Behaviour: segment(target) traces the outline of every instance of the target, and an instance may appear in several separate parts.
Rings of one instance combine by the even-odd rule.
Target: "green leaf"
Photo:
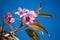
[[[49,34],[47,30],[40,24],[42,23],[40,23],[36,20],[35,19],[33,24],[28,24],[29,27],[30,25],[30,27],[35,29],[36,30],[40,30],[47,33],[48,34]]]
[[[40,40],[39,36],[36,34],[36,32],[30,29],[27,29],[26,31],[28,35],[32,38],[34,39],[32,40]]]
[[[52,18],[53,16],[52,15],[45,12],[42,12],[37,15],[39,16],[43,16]]]

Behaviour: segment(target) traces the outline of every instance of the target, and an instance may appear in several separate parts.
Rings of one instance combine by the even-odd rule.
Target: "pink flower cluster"
[[[23,16],[23,23],[25,24],[29,24],[33,23],[33,19],[34,21],[36,16],[37,18],[37,14],[33,11],[35,10],[30,10],[23,8],[25,9],[19,8],[18,7],[18,11],[14,13],[20,16],[21,19]],[[11,23],[15,22],[15,21],[14,17],[13,19],[11,13],[8,13],[7,17],[9,22]]]
[[[19,8],[18,7],[18,11],[14,13],[17,14],[21,17],[25,16],[26,15],[25,11],[26,13],[25,9]]]
[[[18,8],[18,11],[14,13],[17,14],[21,17],[25,16],[24,17],[23,20],[24,24],[29,24],[33,23],[33,19],[34,21],[36,16],[37,18],[37,14],[33,11],[35,10],[30,10],[26,9]]]

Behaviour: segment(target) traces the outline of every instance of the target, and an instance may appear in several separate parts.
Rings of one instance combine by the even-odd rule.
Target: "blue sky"
[[[16,12],[18,7],[30,9],[28,10],[34,10],[38,8],[39,7],[39,3],[42,2],[42,7],[41,12],[48,12],[49,14],[53,15],[53,18],[41,17],[37,17],[36,19],[48,30],[51,36],[50,35],[50,39],[45,33],[44,38],[42,35],[41,37],[41,33],[40,35],[38,31],[38,33],[40,36],[41,40],[59,40],[60,38],[59,39],[60,35],[60,31],[59,33],[60,25],[59,26],[60,22],[60,13],[59,9],[60,5],[60,0],[0,0],[0,16],[2,17],[8,13],[6,12]],[[33,39],[29,37],[26,33],[26,32],[23,31],[23,32],[16,33],[17,36],[22,40],[31,40]],[[10,28],[6,26],[5,29],[7,30],[11,30],[7,28]],[[2,25],[2,22],[0,18],[0,25]],[[17,25],[13,25],[15,26]],[[16,24],[17,24],[17,23],[16,22]],[[16,27],[14,27],[14,28],[15,28]],[[17,35],[18,34],[20,35]]]

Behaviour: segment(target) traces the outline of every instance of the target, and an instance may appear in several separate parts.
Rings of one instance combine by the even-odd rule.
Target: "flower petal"
[[[22,7],[21,9],[19,6],[18,11],[22,11]]]
[[[12,14],[9,12],[8,11],[7,17],[12,17]]]
[[[15,21],[15,19],[13,18],[11,18],[10,23],[16,22]]]
[[[19,12],[15,12],[15,14],[20,15]]]

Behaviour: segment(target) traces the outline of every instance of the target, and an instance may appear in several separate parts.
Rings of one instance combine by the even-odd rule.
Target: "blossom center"
[[[8,17],[9,22],[11,19],[11,17]]]
[[[29,21],[30,19],[30,17],[28,16],[26,16],[26,21]]]
[[[20,11],[20,15],[24,14],[22,13],[24,12]]]

